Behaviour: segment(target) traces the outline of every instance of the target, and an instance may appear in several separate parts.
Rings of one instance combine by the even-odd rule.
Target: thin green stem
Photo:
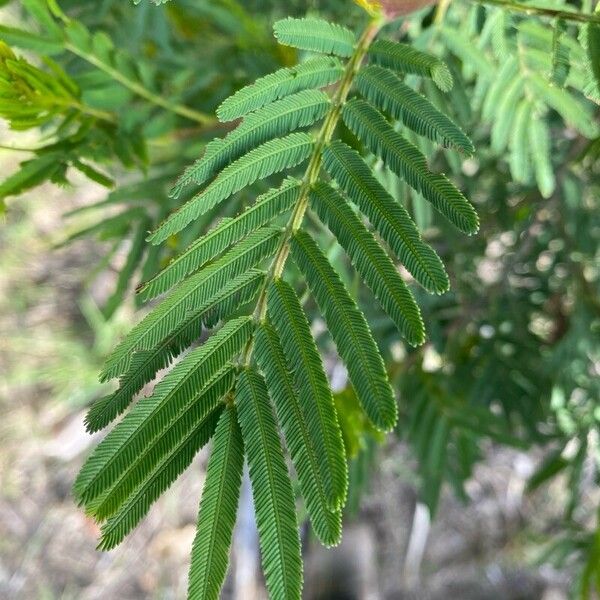
[[[33,147],[22,147],[0,144],[0,150],[6,150],[18,152],[34,153],[44,148],[42,147],[37,148]]]
[[[266,282],[260,294],[254,314],[255,319],[260,322],[265,320],[267,309],[267,290],[269,283],[282,276],[289,254],[290,242],[292,236],[301,226],[308,207],[310,191],[319,178],[322,162],[322,153],[324,148],[331,140],[340,118],[341,112],[356,75],[371,43],[384,23],[381,18],[374,18],[365,29],[358,43],[355,51],[348,62],[342,79],[332,100],[332,105],[315,140],[315,145],[302,181],[298,200],[295,205],[268,273]],[[243,356],[242,362],[248,365],[251,359],[253,344],[252,339],[247,346]]]
[[[116,122],[115,118],[111,113],[101,110],[90,107],[74,99],[69,100],[64,102],[58,101],[57,103],[62,105],[68,108],[74,109],[82,113],[100,120],[103,120],[114,124]]]
[[[480,4],[496,6],[511,11],[531,15],[537,15],[552,18],[557,18],[565,20],[586,23],[595,23],[600,25],[600,15],[584,13],[565,11],[519,3],[506,0],[470,0],[473,2]]]
[[[132,80],[116,69],[99,59],[93,55],[83,52],[71,43],[66,43],[64,48],[96,67],[124,86],[129,89],[137,95],[160,107],[190,120],[204,125],[209,124],[213,124],[216,119],[212,116],[195,110],[180,104],[175,103],[151,91],[138,82]]]

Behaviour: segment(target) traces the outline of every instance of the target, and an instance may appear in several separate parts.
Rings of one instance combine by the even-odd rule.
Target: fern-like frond
[[[274,23],[274,35],[281,44],[313,52],[328,54],[334,54],[341,57],[350,57],[353,53],[356,40],[353,32],[342,26],[319,19],[313,18],[287,18]]]
[[[217,426],[214,438],[212,451],[208,466],[199,512],[197,530],[193,545],[188,587],[188,598],[195,600],[218,600],[226,574],[232,537],[238,506],[244,455],[243,441],[235,409],[232,405],[224,411]]]
[[[211,327],[220,320],[230,317],[236,310],[256,297],[265,280],[265,273],[251,269],[233,279],[207,302],[191,312],[191,316],[171,332],[161,343],[151,350],[137,351],[132,355],[130,369],[120,377],[119,388],[115,392],[96,401],[92,406],[85,418],[86,427],[89,432],[96,432],[105,427],[128,407],[136,394],[148,383],[152,381],[158,371],[168,366],[172,359],[200,337],[203,327]]]
[[[295,386],[308,421],[310,434],[314,444],[319,450],[320,468],[330,509],[337,510],[345,503],[348,479],[348,473],[343,442],[331,391],[326,377],[321,359],[315,343],[305,314],[294,291],[289,284],[279,279],[270,284],[268,295],[268,314],[281,339],[288,365],[292,367]]]
[[[186,280],[178,287],[137,325],[131,331],[117,347],[107,361],[100,377],[105,381],[126,372],[130,368],[132,352],[142,350],[152,350],[171,334],[175,329],[186,321],[192,311],[201,310],[204,305],[208,306],[215,295],[219,293],[227,283],[256,265],[262,260],[274,253],[282,233],[277,229],[266,227],[252,233],[215,262]]]
[[[241,317],[227,323],[200,347],[190,353],[174,367],[156,387],[152,396],[137,404],[98,446],[85,463],[74,485],[75,494],[82,503],[88,504],[112,486],[133,459],[143,453],[148,446],[201,391],[211,378],[241,351],[252,334],[254,327],[251,317]]]
[[[341,538],[341,511],[332,511],[329,507],[323,478],[319,467],[320,459],[319,449],[310,434],[310,424],[306,406],[301,403],[295,389],[291,373],[288,367],[279,336],[271,324],[266,322],[259,325],[255,338],[255,346],[254,355],[258,364],[264,375],[270,395],[276,408],[278,419],[284,433],[287,447],[290,453],[298,478],[308,514],[314,531],[321,542],[328,547],[337,545]]]
[[[236,405],[248,464],[261,551],[261,558],[267,586],[271,598],[294,599],[300,600],[303,580],[299,533],[296,517],[293,491],[281,446],[279,434],[268,397],[267,387],[262,377],[252,370],[245,370],[239,375],[236,392]]]
[[[395,201],[377,180],[360,155],[341,141],[334,141],[325,151],[323,157],[324,167],[368,218],[401,261],[407,269],[426,290],[436,293],[444,293],[450,286],[442,261],[431,247],[422,240],[420,234],[405,208],[399,202]]]
[[[446,45],[463,63],[463,69],[466,69],[470,72],[475,72],[482,78],[489,79],[494,72],[494,68],[492,63],[474,40],[468,35],[457,35],[457,32],[447,27],[441,27],[439,31],[443,38]],[[502,23],[497,24],[501,27]]]
[[[544,198],[549,198],[553,194],[556,186],[556,182],[551,161],[551,139],[549,130],[545,121],[538,116],[534,116],[529,123],[529,144],[532,151],[532,157],[534,170],[536,179],[540,192]]]
[[[419,345],[425,342],[425,331],[420,311],[410,291],[387,255],[373,236],[366,228],[343,197],[337,192],[325,184],[317,184],[311,194],[311,205],[316,211],[320,218],[330,229],[346,252],[360,276],[373,292],[384,310],[390,317],[398,329],[412,345]]]
[[[175,212],[156,229],[148,238],[153,244],[159,244],[186,227],[190,222],[246,187],[273,174],[295,166],[307,159],[313,149],[314,141],[311,135],[304,133],[293,133],[285,137],[271,140],[246,154],[224,169],[220,174],[205,190],[194,197]]]
[[[383,361],[364,316],[350,296],[339,276],[315,242],[307,233],[298,230],[292,238],[291,249],[292,257],[302,273],[324,317],[339,354],[346,366],[350,380],[360,402],[368,417],[376,427],[384,431],[391,431],[396,423],[398,414],[396,402],[388,380]]]
[[[130,531],[138,524],[161,494],[172,484],[191,463],[199,450],[209,441],[213,434],[223,408],[219,400],[232,389],[235,379],[233,367],[225,367],[204,390],[200,398],[190,404],[188,408],[180,413],[172,425],[155,440],[147,453],[143,454],[123,478],[101,497],[101,502],[94,502],[95,518],[100,519],[116,511],[102,527],[101,548],[108,550],[119,544]],[[126,496],[118,497],[122,493],[124,483],[136,469],[144,474],[141,482],[132,492],[128,491]],[[107,510],[108,504],[117,502],[117,509]]]
[[[404,180],[427,200],[458,229],[467,234],[473,234],[478,231],[479,223],[477,213],[465,197],[444,175],[430,172],[426,160],[419,150],[394,130],[380,112],[364,101],[355,99],[347,103],[343,110],[343,118],[348,126],[369,149],[373,153],[381,157],[391,170]]]
[[[235,218],[223,218],[217,226],[194,242],[181,254],[175,258],[155,277],[141,287],[139,291],[146,301],[168,290],[182,280],[191,273],[202,267],[232,245],[239,241],[253,231],[273,220],[278,215],[290,209],[297,200],[300,186],[300,182],[293,179],[287,179],[280,188],[271,190],[259,197],[256,202]]]
[[[444,114],[439,111],[429,100],[405,84],[390,70],[374,65],[362,68],[354,81],[361,95],[372,104],[417,133],[445,146],[451,146],[468,155],[472,155],[474,151],[473,144],[463,131]]]
[[[140,518],[146,513],[140,511],[139,499],[147,500],[146,508],[158,496],[153,494],[153,490],[159,494],[166,489],[189,465],[195,454],[180,454],[180,445],[197,427],[206,422],[218,407],[221,399],[232,389],[235,380],[233,367],[226,365],[214,377],[175,417],[162,432],[146,446],[143,453],[133,459],[110,488],[87,505],[87,511],[93,513],[96,519],[103,520],[119,511],[117,519],[122,525],[132,521],[136,513]],[[127,500],[128,506],[124,512],[120,507]],[[132,493],[138,501],[128,502]],[[189,451],[193,446],[186,446]]]
[[[342,77],[344,69],[337,57],[321,57],[312,58],[294,67],[282,69],[258,79],[255,83],[241,89],[222,103],[217,110],[217,116],[222,122],[232,121],[260,108],[276,100],[303,90],[321,88],[333,84]]]
[[[331,104],[328,94],[318,90],[305,90],[275,102],[245,117],[241,124],[224,138],[215,139],[207,145],[203,157],[187,169],[177,182],[171,193],[171,197],[178,197],[183,188],[189,184],[199,185],[203,184],[234,160],[267,141],[313,124],[324,116]]]
[[[556,86],[552,85],[543,77],[536,73],[528,73],[528,82],[544,102],[559,113],[567,123],[579,131],[585,137],[592,138],[600,134],[600,128],[594,121],[590,105],[579,101],[571,94],[565,90]]]
[[[453,85],[453,78],[446,64],[437,58],[414,48],[412,46],[387,40],[376,40],[371,46],[368,53],[369,58],[375,63],[383,67],[392,69],[401,73],[414,74],[432,79],[442,91],[449,91]]]

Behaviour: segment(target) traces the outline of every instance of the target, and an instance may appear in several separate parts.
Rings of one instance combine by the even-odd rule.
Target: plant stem
[[[74,99],[67,102],[62,102],[63,105],[68,108],[72,108],[82,113],[100,120],[103,120],[112,123],[116,123],[115,117],[110,113],[99,109],[95,109],[84,104]]]
[[[348,61],[343,77],[332,100],[332,105],[326,117],[315,141],[315,145],[307,168],[303,177],[298,200],[295,205],[268,273],[266,282],[261,291],[254,314],[255,321],[261,322],[265,320],[267,309],[267,289],[270,282],[281,277],[289,254],[289,244],[292,236],[301,226],[308,206],[310,191],[319,178],[322,162],[322,153],[326,145],[330,142],[340,118],[341,112],[356,75],[371,43],[384,23],[380,17],[371,20],[362,35],[353,54]],[[249,365],[252,352],[253,344],[251,340],[245,350],[242,362]]]
[[[470,0],[473,2],[480,4],[497,6],[510,11],[518,12],[530,15],[536,15],[554,18],[585,23],[595,23],[600,25],[600,15],[593,14],[564,11],[513,2],[508,0]]]
[[[7,150],[11,151],[20,152],[34,153],[38,151],[44,147],[34,148],[36,147],[23,147],[0,144],[0,150]]]
[[[190,120],[204,125],[208,124],[212,124],[217,120],[212,116],[195,110],[180,104],[175,103],[153,92],[139,83],[130,79],[113,67],[94,56],[83,52],[71,43],[66,43],[64,48],[96,67],[124,86],[129,89],[137,95],[160,107]]]

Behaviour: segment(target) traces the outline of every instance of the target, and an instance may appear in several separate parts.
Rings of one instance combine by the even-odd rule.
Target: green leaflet
[[[482,115],[485,120],[491,120],[493,117],[509,86],[519,75],[519,63],[516,57],[512,56],[504,62],[497,75],[490,87],[483,103],[482,110]]]
[[[170,452],[166,454],[135,491],[119,509],[117,513],[109,518],[103,525],[101,529],[101,540],[98,547],[103,550],[109,550],[120,544],[123,540],[147,514],[151,506],[160,496],[191,463],[198,451],[208,443],[214,434],[219,418],[223,410],[223,406],[219,406],[175,444]]]
[[[191,312],[202,308],[205,304],[209,304],[214,296],[219,293],[230,280],[244,273],[265,258],[273,254],[279,242],[281,232],[277,229],[266,227],[252,233],[219,259],[185,281],[139,323],[131,331],[117,347],[106,363],[100,378],[107,380],[126,372],[130,368],[132,352],[142,350],[152,350],[173,332],[176,328],[187,320]]]
[[[600,25],[592,23],[588,23],[581,26],[580,39],[586,51],[585,62],[584,60],[587,83],[584,90],[587,97],[591,99],[598,104],[600,101]],[[596,5],[595,15],[600,15],[600,7]]]
[[[522,100],[516,111],[515,122],[510,141],[510,165],[511,173],[515,181],[526,184],[530,181],[531,177],[532,168],[530,156],[529,133],[529,128],[532,115],[533,107],[531,102],[527,100]]]
[[[325,489],[330,509],[336,510],[345,504],[348,476],[344,447],[331,392],[316,345],[312,337],[307,319],[294,291],[287,283],[281,280],[275,280],[270,286],[268,292],[268,314],[280,337],[288,365],[293,373],[294,383],[309,424],[309,431],[314,444],[319,449],[321,475],[325,483]]]
[[[410,344],[419,345],[425,342],[425,331],[420,311],[412,295],[388,256],[352,210],[346,201],[334,190],[325,184],[318,184],[311,194],[311,205],[316,211],[323,222],[328,226],[348,255],[361,277],[371,289],[383,308]]]
[[[141,287],[140,292],[146,300],[150,299],[168,290],[194,271],[202,267],[226,249],[260,227],[268,223],[280,214],[290,209],[297,200],[300,182],[292,179],[287,179],[280,188],[271,190],[258,198],[256,202],[235,218],[223,218],[218,225],[194,242],[181,254],[175,258],[155,277]]]
[[[554,192],[556,185],[554,174],[550,158],[551,148],[551,144],[550,133],[547,124],[539,116],[535,116],[530,120],[529,127],[529,143],[532,150],[532,157],[536,180],[541,194],[545,198],[551,197]]]
[[[94,403],[85,418],[86,427],[89,432],[98,431],[106,426],[128,407],[136,393],[153,380],[158,371],[168,366],[173,358],[179,354],[199,337],[203,327],[209,327],[222,319],[228,318],[240,307],[255,298],[265,279],[264,273],[253,268],[233,279],[207,302],[192,312],[190,317],[177,327],[159,344],[151,350],[137,351],[132,356],[130,369],[120,377],[119,388],[113,394],[103,397]]]
[[[420,135],[424,136],[433,141],[441,143],[446,146],[453,146],[458,150],[468,155],[472,155],[474,151],[472,143],[462,130],[449,119],[446,115],[442,113],[426,98],[405,84],[393,73],[386,69],[374,65],[365,67],[360,71],[355,80],[356,87],[362,96],[377,108],[387,113]]]
[[[323,157],[324,167],[373,224],[382,237],[386,241],[408,270],[423,287],[430,292],[443,293],[448,290],[449,282],[441,260],[432,248],[424,242],[405,208],[398,202],[393,199],[376,179],[360,155],[341,141],[335,141],[326,148]]]
[[[442,91],[449,91],[453,85],[452,76],[447,66],[442,61],[435,57],[417,50],[411,46],[386,40],[376,40],[371,46],[368,53],[369,58],[378,65],[392,69],[401,73],[415,74],[432,79]]]
[[[300,599],[303,579],[299,532],[296,517],[293,491],[280,442],[279,434],[269,401],[267,389],[263,378],[254,371],[246,370],[239,375],[236,393],[236,405],[245,448],[252,488],[260,544],[262,564],[268,590],[271,598]]]
[[[567,25],[564,20],[558,19],[554,24],[552,42],[552,64],[550,78],[553,84],[563,88],[570,72],[570,49],[568,45],[563,43],[563,39],[567,39],[564,35],[567,29]]]
[[[281,44],[309,51],[328,54],[333,54],[343,57],[350,57],[353,53],[356,40],[353,32],[337,24],[314,18],[289,18],[275,22],[274,27],[275,36]]]
[[[321,542],[328,547],[336,545],[341,541],[341,511],[330,510],[325,490],[324,480],[321,475],[319,450],[310,433],[309,417],[306,406],[301,403],[294,387],[291,373],[287,365],[281,342],[274,328],[268,323],[262,323],[256,332],[254,356],[264,375],[270,395],[273,401],[299,481],[306,508],[315,533]]]
[[[396,402],[389,383],[382,358],[364,316],[350,296],[338,275],[320,249],[308,234],[298,230],[292,239],[291,250],[293,258],[302,273],[318,304],[341,357],[347,367],[350,380],[365,412],[376,427],[384,431],[391,431],[396,423],[398,414]]]
[[[525,83],[522,77],[518,76],[513,79],[508,87],[503,90],[499,103],[494,110],[494,119],[491,134],[492,149],[499,154],[504,151],[509,141],[510,133],[512,130],[516,112],[516,106],[524,91]]]
[[[113,430],[105,437],[85,463],[75,482],[74,491],[81,503],[88,504],[113,485],[135,456],[139,455],[169,424],[177,415],[227,362],[239,353],[252,335],[254,327],[251,317],[241,317],[227,323],[201,346],[188,354],[156,387],[152,396],[137,404]]]
[[[138,504],[139,499],[150,500],[152,488],[156,489],[157,476],[162,490],[166,489],[189,464],[195,454],[189,452],[184,455],[180,453],[178,444],[183,443],[188,435],[192,434],[195,428],[208,420],[218,407],[223,396],[231,390],[234,384],[234,369],[228,364],[223,369],[219,370],[212,380],[191,398],[183,410],[177,414],[164,430],[146,446],[143,453],[133,458],[126,469],[121,472],[118,478],[107,491],[86,506],[88,512],[92,512],[97,519],[102,520],[119,511],[117,518],[121,523],[128,518],[126,514],[132,510],[131,505],[122,512],[121,507],[134,491],[138,500],[133,503]],[[153,471],[158,468],[158,476]],[[139,508],[134,505],[133,510]],[[165,468],[165,455],[167,464]]]
[[[479,225],[477,214],[472,206],[457,188],[443,175],[430,172],[425,157],[410,143],[394,130],[380,113],[364,101],[353,99],[345,105],[342,115],[347,125],[372,152],[381,157],[391,170],[404,180],[427,200],[458,229],[467,234],[473,234],[478,231]]]
[[[185,204],[160,225],[147,239],[154,244],[160,244],[170,236],[185,228],[189,223],[231,196],[248,186],[273,174],[298,165],[308,158],[312,150],[314,143],[313,138],[305,133],[293,133],[283,138],[278,138],[269,141],[243,156],[223,170],[220,174],[204,191],[197,195]]]
[[[244,456],[244,450],[242,436],[237,420],[236,409],[232,406],[224,410],[216,429],[199,511],[197,530],[193,545],[187,597],[194,600],[218,600],[227,569],[229,552],[238,505]]]
[[[177,182],[171,193],[172,197],[178,197],[184,187],[190,184],[201,185],[234,160],[267,141],[313,124],[325,115],[330,105],[330,100],[327,94],[318,90],[305,90],[275,102],[245,117],[241,124],[224,138],[218,138],[209,143],[202,158],[187,169]]]
[[[292,68],[284,68],[258,79],[255,83],[245,87],[223,102],[217,110],[217,115],[220,121],[231,121],[241,117],[274,101],[302,90],[321,88],[334,83],[340,79],[344,70],[342,65],[338,59],[333,57],[315,57]]]

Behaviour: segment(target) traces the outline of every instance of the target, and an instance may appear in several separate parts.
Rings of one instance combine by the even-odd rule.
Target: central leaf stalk
[[[375,18],[368,25],[362,35],[353,54],[348,60],[343,77],[338,86],[332,100],[332,105],[315,140],[315,145],[302,181],[298,200],[295,205],[268,273],[267,279],[259,297],[254,315],[255,319],[260,322],[265,321],[267,310],[267,289],[270,282],[282,276],[290,250],[290,241],[293,234],[301,227],[308,205],[311,188],[318,180],[321,170],[323,149],[331,140],[340,118],[341,112],[353,83],[354,79],[371,44],[384,22],[383,18]],[[244,351],[243,363],[249,364],[252,352],[252,341]]]

